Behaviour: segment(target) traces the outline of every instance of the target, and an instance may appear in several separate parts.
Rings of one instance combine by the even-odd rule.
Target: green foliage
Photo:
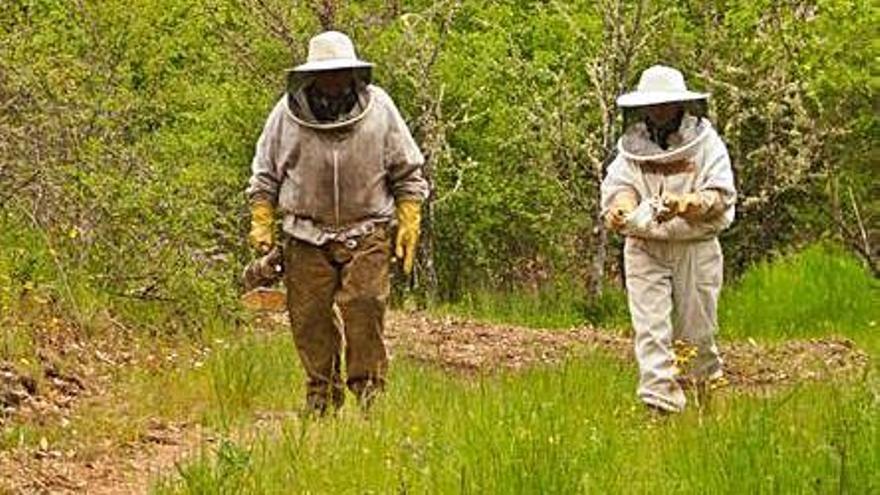
[[[178,0],[77,2],[16,0],[0,5],[0,135],[9,136],[0,147],[0,197],[4,230],[2,252],[25,248],[29,253],[0,266],[1,297],[9,307],[17,297],[18,278],[29,276],[66,309],[80,306],[85,321],[91,308],[106,304],[123,321],[166,332],[194,329],[203,319],[235,320],[239,272],[251,255],[243,241],[248,222],[243,192],[253,147],[266,115],[283,89],[283,69],[303,59],[308,38],[327,22],[352,34],[361,53],[376,62],[375,81],[391,92],[429,157],[434,188],[431,221],[432,256],[442,300],[469,305],[479,291],[515,293],[529,287],[582,285],[597,247],[594,222],[598,184],[594,166],[608,155],[602,136],[619,123],[603,121],[602,92],[615,81],[596,81],[594,68],[613,48],[606,17],[614,12],[594,2],[382,2],[332,2],[335,11],[318,15],[312,7],[298,2],[215,0],[195,4]],[[829,233],[847,240],[858,239],[853,201],[869,229],[876,220],[875,179],[876,81],[871,74],[877,12],[867,0],[790,5],[776,2],[682,2],[651,5],[642,15],[657,21],[641,24],[647,37],[621,75],[631,87],[641,68],[658,61],[682,67],[693,86],[713,92],[713,119],[731,148],[742,198],[740,218],[726,238],[730,276],[734,279],[754,262]],[[590,313],[595,320],[607,312],[607,301],[596,299],[569,314]],[[35,239],[25,246],[15,239]]]
[[[7,76],[0,81],[4,90],[15,91],[30,87],[28,97],[12,101],[13,130],[31,138],[17,142],[11,156],[22,163],[6,178],[20,189],[8,198],[16,236],[38,236],[53,247],[51,256],[35,242],[27,250],[66,273],[72,284],[108,303],[130,323],[169,332],[213,317],[228,318],[234,309],[236,257],[240,252],[243,209],[240,194],[231,194],[245,181],[255,121],[263,112],[244,102],[254,94],[251,88],[238,86],[225,64],[220,43],[212,35],[214,27],[204,8],[174,1],[85,3],[79,8],[65,2],[43,2],[38,7],[18,1],[3,7],[19,21],[11,24],[0,45]],[[49,143],[58,143],[33,164],[23,160]],[[58,299],[76,306],[69,293],[57,291]],[[61,285],[60,273],[56,273],[52,284]]]

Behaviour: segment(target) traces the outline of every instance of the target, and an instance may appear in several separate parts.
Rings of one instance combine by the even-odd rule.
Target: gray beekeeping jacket
[[[427,195],[427,184],[422,174],[424,158],[393,101],[385,91],[375,85],[364,85],[359,91],[358,102],[349,114],[332,123],[321,123],[311,114],[303,90],[281,98],[270,114],[257,144],[247,193],[251,199],[266,199],[276,205],[283,217],[283,230],[291,236],[318,246],[332,240],[341,241],[367,233],[377,225],[393,221],[396,200],[424,200]]]

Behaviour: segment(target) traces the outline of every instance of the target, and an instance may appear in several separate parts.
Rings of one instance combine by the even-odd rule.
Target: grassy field
[[[204,420],[227,434],[225,439],[156,488],[156,493],[745,493],[871,493],[880,490],[880,449],[875,448],[880,437],[876,375],[849,385],[821,384],[782,390],[765,397],[726,393],[717,395],[706,411],[693,408],[682,416],[656,422],[632,398],[635,376],[633,365],[600,355],[582,356],[558,368],[537,369],[521,374],[460,378],[414,363],[398,362],[393,368],[390,392],[367,419],[354,407],[346,407],[338,417],[312,422],[290,417],[281,421],[280,432],[244,439],[235,433],[256,411],[292,411],[302,393],[299,374],[290,358],[290,343],[282,337],[267,341],[245,343],[219,355],[204,375],[214,390]]]
[[[857,260],[831,245],[815,245],[799,253],[785,257],[772,263],[764,263],[753,267],[723,295],[719,310],[723,333],[734,338],[752,337],[783,338],[800,338],[835,333],[846,335],[867,344],[877,340],[878,326],[880,322],[880,283],[869,275]]]
[[[600,354],[581,355],[558,367],[480,377],[450,375],[426,365],[397,361],[392,368],[390,391],[366,419],[353,407],[346,407],[339,416],[319,421],[304,421],[289,415],[267,433],[254,435],[246,426],[257,413],[294,411],[302,395],[301,377],[290,342],[285,336],[267,337],[252,336],[218,353],[202,368],[172,381],[179,385],[162,388],[166,404],[197,404],[199,420],[223,433],[225,438],[154,486],[155,493],[819,493],[877,493],[880,489],[880,390],[876,365],[869,374],[852,382],[802,385],[762,394],[724,391],[716,395],[706,409],[690,408],[684,415],[657,421],[634,401],[635,366]],[[815,247],[773,265],[757,267],[725,295],[723,318],[728,338],[780,339],[836,333],[850,336],[876,354],[877,286],[855,263],[829,248]],[[504,319],[503,307],[487,305],[495,310],[490,319]],[[550,298],[531,306],[547,311]]]
[[[792,338],[805,338],[831,334],[846,335],[879,351],[877,334],[880,327],[880,282],[870,276],[858,260],[832,244],[816,244],[806,249],[753,267],[739,280],[728,282],[723,289],[719,308],[720,334],[722,338],[753,338],[773,340]],[[620,288],[609,287],[602,300],[593,304],[584,304],[585,296],[566,284],[534,294],[501,294],[485,292],[475,294],[456,304],[440,308],[443,312],[470,316],[490,321],[544,328],[563,328],[592,323],[608,328],[629,326],[625,295]]]
[[[835,334],[848,336],[874,357],[869,373],[850,382],[804,384],[760,394],[726,390],[716,395],[709,407],[657,422],[635,400],[636,365],[599,353],[575,356],[559,366],[475,376],[452,375],[428,365],[401,360],[393,362],[389,391],[367,419],[351,404],[336,417],[304,423],[295,413],[302,404],[302,374],[288,333],[206,324],[199,340],[183,335],[166,342],[144,336],[131,342],[135,357],[159,356],[164,364],[130,366],[116,378],[109,396],[88,398],[66,426],[27,423],[6,428],[0,438],[0,450],[48,443],[54,450],[76,449],[81,460],[106,451],[107,446],[138,442],[152,421],[202,424],[219,438],[152,483],[156,493],[880,493],[880,380],[876,359],[880,355],[878,285],[856,262],[833,247],[819,245],[754,269],[725,289],[721,306],[721,339],[777,340]],[[441,310],[494,321],[560,329],[599,320],[612,331],[626,328],[624,296],[612,292],[600,305],[586,306],[574,290],[559,288],[536,296],[483,294]],[[30,358],[34,342],[15,330],[0,339],[1,353],[9,359]],[[36,279],[50,268],[33,263],[30,274],[8,272],[11,278]],[[3,305],[15,300],[0,294]],[[267,426],[255,429],[258,417]]]

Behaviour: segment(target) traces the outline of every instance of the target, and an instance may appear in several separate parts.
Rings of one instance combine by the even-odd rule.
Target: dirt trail
[[[532,366],[558,363],[570,356],[597,350],[632,362],[631,340],[627,337],[587,327],[568,330],[537,330],[513,326],[479,323],[460,318],[438,318],[419,313],[395,313],[390,315],[387,338],[394,355],[432,364],[457,373],[490,373],[503,370],[521,370]],[[195,425],[156,423],[148,424],[138,440],[119,446],[109,445],[90,456],[72,452],[53,451],[48,444],[35,449],[19,448],[0,452],[0,493],[66,493],[121,494],[146,493],[152,477],[162,473],[171,473],[177,463],[215,441],[214,436]],[[764,388],[809,381],[845,379],[869,369],[869,357],[847,339],[833,337],[766,345],[749,342],[721,343],[728,378],[733,388]],[[5,397],[21,406],[48,400],[38,395],[26,377],[15,376],[11,369],[0,366],[0,405],[8,409],[0,418],[14,418],[10,404],[2,404]],[[286,332],[283,317],[273,318],[267,332]],[[100,396],[102,387],[92,388],[90,400],[121,400],[113,395]],[[266,423],[279,422],[277,418],[255,418],[255,428],[266,428]],[[64,399],[68,415],[76,415],[75,401]],[[77,385],[76,394],[89,394],[87,383]],[[66,380],[49,381],[62,387]]]
[[[203,444],[213,442],[213,436],[204,433],[198,425],[185,425],[156,424],[149,427],[140,440],[127,443],[120,447],[108,445],[97,455],[82,455],[47,449],[19,449],[9,452],[0,452],[0,494],[4,489],[14,493],[56,494],[85,493],[99,495],[147,493],[150,484],[157,476],[171,474],[176,464],[198,452]]]
[[[480,323],[454,317],[436,318],[420,314],[393,314],[389,321],[388,340],[396,354],[439,365],[450,370],[485,372],[504,369],[516,369],[559,362],[572,354],[592,350],[602,351],[634,363],[631,338],[589,327],[566,330],[538,330],[512,326]],[[869,361],[868,355],[856,347],[851,340],[839,337],[825,337],[807,340],[791,340],[771,345],[758,343],[754,341],[721,342],[720,346],[728,380],[733,387],[755,387],[778,386],[801,382],[837,379],[850,376],[866,369]]]

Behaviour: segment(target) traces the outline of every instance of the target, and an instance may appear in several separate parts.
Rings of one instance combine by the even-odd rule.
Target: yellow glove
[[[254,200],[251,204],[251,229],[249,235],[249,241],[252,247],[261,253],[268,253],[274,245],[274,208],[270,202],[265,200]]]
[[[680,195],[670,194],[664,195],[663,200],[663,205],[669,209],[670,215],[675,215],[680,216],[688,220],[696,220],[707,213],[711,208],[714,201],[718,193],[715,191],[707,191],[703,192],[688,193]]]
[[[605,217],[607,227],[611,230],[618,231],[622,230],[626,222],[626,218],[637,206],[637,199],[636,194],[631,191],[622,191],[615,196],[610,208]]]
[[[403,260],[403,267],[404,273],[408,275],[412,272],[415,254],[420,234],[421,212],[421,203],[414,200],[403,200],[398,202],[396,211],[398,223],[398,227],[396,239],[395,256]]]

